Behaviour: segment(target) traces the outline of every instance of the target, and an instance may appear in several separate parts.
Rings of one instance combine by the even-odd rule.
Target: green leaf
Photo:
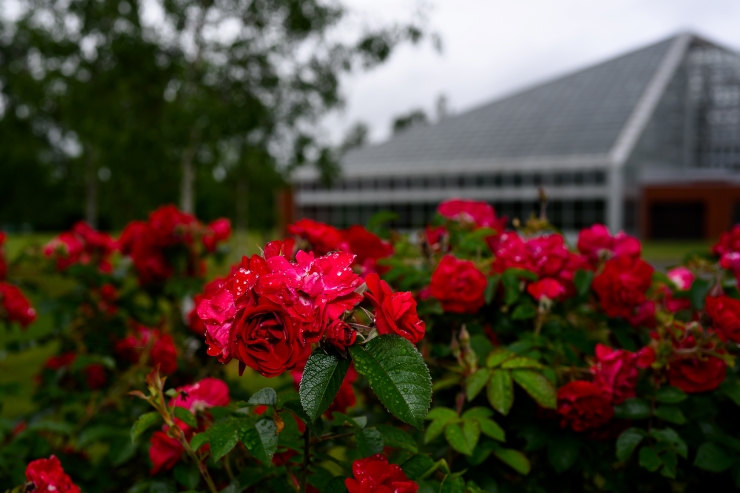
[[[194,434],[190,441],[190,445],[193,450],[196,451],[203,445],[209,441],[209,437],[207,432],[200,433]]]
[[[720,387],[719,390],[725,395],[733,401],[736,405],[740,406],[740,383],[736,380],[731,380],[727,379]]]
[[[209,439],[211,454],[213,461],[217,461],[233,449],[236,445],[238,441],[237,424],[233,419],[227,419],[211,426],[207,431]]]
[[[706,297],[712,286],[712,282],[701,278],[696,278],[689,289],[689,298],[694,309],[697,310],[703,310]]]
[[[490,376],[491,371],[487,368],[482,368],[477,371],[468,377],[466,384],[466,393],[468,401],[472,401],[486,385]]]
[[[648,446],[643,446],[639,452],[639,465],[651,472],[655,472],[661,465],[662,463],[658,455],[652,447]]]
[[[503,273],[501,277],[501,282],[504,288],[504,304],[509,306],[518,301],[521,295],[521,290],[520,286],[521,282],[520,279],[513,275],[512,276],[508,270]]]
[[[374,428],[366,428],[364,429],[359,429],[355,431],[355,437],[360,453],[363,458],[383,452],[384,442],[382,433],[378,430]]]
[[[580,443],[578,439],[571,435],[563,435],[550,442],[548,450],[548,458],[549,462],[556,472],[560,473],[564,472],[574,465],[578,458],[580,449]]]
[[[658,402],[669,404],[675,404],[679,403],[683,401],[688,397],[686,393],[679,389],[675,387],[671,386],[664,386],[659,389],[656,393],[655,397]]]
[[[594,275],[592,271],[581,270],[579,269],[575,274],[573,279],[577,292],[578,296],[584,296],[588,293],[592,283]]]
[[[616,455],[618,460],[623,462],[627,460],[645,436],[645,432],[643,430],[636,428],[629,428],[620,434],[616,442]]]
[[[478,407],[471,408],[465,411],[461,417],[464,419],[469,418],[488,418],[494,415],[492,410],[485,407],[480,406]]]
[[[265,417],[259,419],[253,423],[247,419],[241,421],[239,425],[239,437],[243,443],[254,457],[264,465],[268,466],[272,463],[272,458],[277,448],[278,442],[277,428],[272,418]]]
[[[541,406],[545,408],[554,409],[557,407],[557,390],[554,384],[541,373],[536,371],[523,369],[521,370],[512,370],[512,378]]]
[[[480,426],[482,433],[498,441],[505,442],[505,431],[497,423],[492,420],[488,419],[475,418],[478,422]]]
[[[714,472],[722,472],[731,467],[734,462],[733,457],[729,455],[717,444],[710,442],[704,442],[698,449],[694,462],[694,466],[707,471]]]
[[[627,400],[620,404],[615,406],[615,417],[619,419],[644,419],[650,417],[651,414],[650,407],[647,401],[637,398],[627,399]]]
[[[438,468],[434,462],[428,455],[418,454],[413,456],[401,464],[401,467],[409,478],[414,481],[418,481],[423,478],[434,472]]]
[[[525,320],[533,318],[537,315],[537,308],[535,304],[528,298],[524,298],[522,302],[514,309],[511,316],[512,320]]]
[[[499,280],[499,276],[495,275],[497,276],[492,276],[488,278],[487,285],[484,294],[484,300],[487,305],[491,303],[496,292],[498,286]]]
[[[661,469],[661,475],[668,478],[675,479],[678,460],[677,455],[672,452],[668,452],[661,455],[661,459],[663,463],[663,467]]]
[[[488,356],[486,360],[486,366],[489,368],[495,368],[501,365],[505,361],[515,356],[515,353],[503,348],[497,348],[492,351]]]
[[[307,362],[301,379],[299,392],[301,403],[308,416],[313,420],[317,418],[327,410],[336,396],[350,365],[350,359],[342,358],[333,354],[326,354],[323,349],[317,348],[312,353]]]
[[[418,453],[418,446],[413,437],[404,431],[396,427],[385,425],[377,425],[376,428],[382,435],[385,446],[401,449],[415,454]]]
[[[453,410],[445,407],[435,407],[430,410],[425,418],[427,420],[446,420],[453,419],[458,417],[457,413]]]
[[[250,405],[258,405],[277,406],[277,395],[274,389],[270,388],[263,388],[251,396],[247,402]]]
[[[456,414],[453,418],[445,419],[437,419],[433,421],[427,428],[424,439],[424,443],[429,443],[441,434],[449,423],[457,422],[459,419]]]
[[[137,419],[131,429],[131,441],[135,442],[140,435],[149,428],[160,421],[162,416],[157,412],[150,412],[142,415]]]
[[[498,449],[493,450],[493,454],[500,460],[508,465],[521,474],[526,475],[531,471],[531,465],[527,457],[521,452],[517,450],[511,449],[498,448]]]
[[[512,378],[509,371],[505,370],[493,370],[487,388],[487,394],[489,401],[494,409],[502,414],[507,415],[513,404],[514,399]]]
[[[365,427],[367,423],[367,417],[363,416],[351,417],[339,412],[333,412],[332,415],[334,419],[333,426],[340,426],[346,424],[356,428],[361,429]]]
[[[682,412],[678,407],[669,405],[663,405],[654,410],[654,415],[666,421],[677,424],[684,424],[687,422],[686,418]]]
[[[464,479],[458,474],[449,474],[444,477],[440,486],[439,493],[466,493],[466,487]]]
[[[654,429],[650,431],[650,436],[654,438],[659,442],[667,445],[678,453],[678,455],[686,459],[688,455],[688,447],[684,440],[680,437],[676,431],[671,428],[666,428],[664,429]]]
[[[544,366],[537,361],[531,358],[522,356],[516,356],[504,362],[501,366],[502,369],[542,369]]]
[[[182,463],[178,463],[173,470],[173,475],[176,481],[187,488],[193,489],[197,487],[200,481],[201,476],[199,470],[195,467]]]
[[[479,439],[481,431],[479,423],[475,420],[470,419],[455,423],[449,424],[444,430],[446,439],[452,448],[461,453],[467,455],[472,455],[474,449]]]
[[[299,400],[293,399],[283,403],[282,407],[289,410],[304,422],[308,427],[313,435],[320,438],[323,434],[324,423],[320,417],[315,420],[310,419],[303,408]]]
[[[432,389],[431,377],[421,355],[413,344],[404,338],[396,335],[381,335],[368,342],[364,348],[357,345],[351,346],[349,350],[358,372],[366,377],[371,388],[391,414],[405,422],[421,430],[431,401]]]
[[[197,419],[189,410],[178,406],[174,406],[173,410],[175,417],[184,422],[184,423],[192,428],[197,428],[198,426]]]

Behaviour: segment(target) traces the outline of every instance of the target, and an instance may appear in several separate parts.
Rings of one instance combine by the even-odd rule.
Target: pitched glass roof
[[[412,128],[381,144],[366,147],[347,153],[342,162],[344,173],[349,174],[371,166],[375,169],[416,163],[513,158],[607,154],[611,148],[676,37],[668,39],[597,65],[537,86],[432,125]]]

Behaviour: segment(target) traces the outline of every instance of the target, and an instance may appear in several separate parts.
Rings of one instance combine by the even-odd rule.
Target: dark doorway
[[[650,235],[652,239],[701,239],[704,235],[704,228],[705,206],[703,202],[661,202],[651,204],[650,210],[651,218],[651,230]]]

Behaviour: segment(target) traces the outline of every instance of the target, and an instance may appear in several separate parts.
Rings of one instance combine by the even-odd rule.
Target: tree
[[[341,75],[353,70],[368,69],[386,61],[398,43],[422,40],[422,27],[411,24],[354,29],[352,39],[339,27],[350,17],[346,8],[327,0],[163,0],[159,1],[31,0],[16,20],[6,20],[0,48],[0,82],[8,113],[27,107],[28,128],[44,142],[39,155],[54,152],[70,201],[84,195],[88,220],[94,223],[101,212],[117,226],[157,204],[178,199],[182,208],[191,211],[202,202],[196,195],[196,181],[206,180],[201,189],[233,187],[246,193],[247,168],[261,169],[264,164],[282,173],[307,164],[318,166],[326,177],[337,171],[333,152],[318,135],[316,122],[327,112],[342,105]],[[37,157],[35,166],[43,173],[53,172]],[[215,170],[222,180],[210,178]]]
[[[394,135],[396,135],[414,126],[425,125],[429,123],[429,119],[425,111],[421,109],[415,109],[406,114],[395,117],[392,123],[392,131]]]

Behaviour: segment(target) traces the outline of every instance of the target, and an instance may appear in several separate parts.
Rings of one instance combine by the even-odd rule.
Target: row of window
[[[299,209],[299,216],[331,224],[343,228],[356,224],[366,224],[373,215],[382,211],[391,211],[398,215],[398,219],[391,223],[392,228],[409,229],[420,228],[430,223],[436,211],[437,203],[426,204],[396,204],[384,206],[376,205],[314,206],[306,206]],[[565,200],[549,202],[547,206],[547,216],[554,225],[565,230],[578,230],[596,223],[605,223],[605,200]],[[525,220],[533,214],[539,214],[539,203],[532,201],[507,202],[492,203],[498,215],[507,217],[510,221],[516,218]]]
[[[509,173],[466,175],[417,177],[377,178],[351,179],[340,179],[329,188],[318,182],[300,182],[297,187],[299,191],[337,190],[344,191],[371,190],[401,190],[424,189],[441,189],[515,187],[604,185],[606,181],[606,172],[602,170],[588,171],[559,172],[551,173]]]

